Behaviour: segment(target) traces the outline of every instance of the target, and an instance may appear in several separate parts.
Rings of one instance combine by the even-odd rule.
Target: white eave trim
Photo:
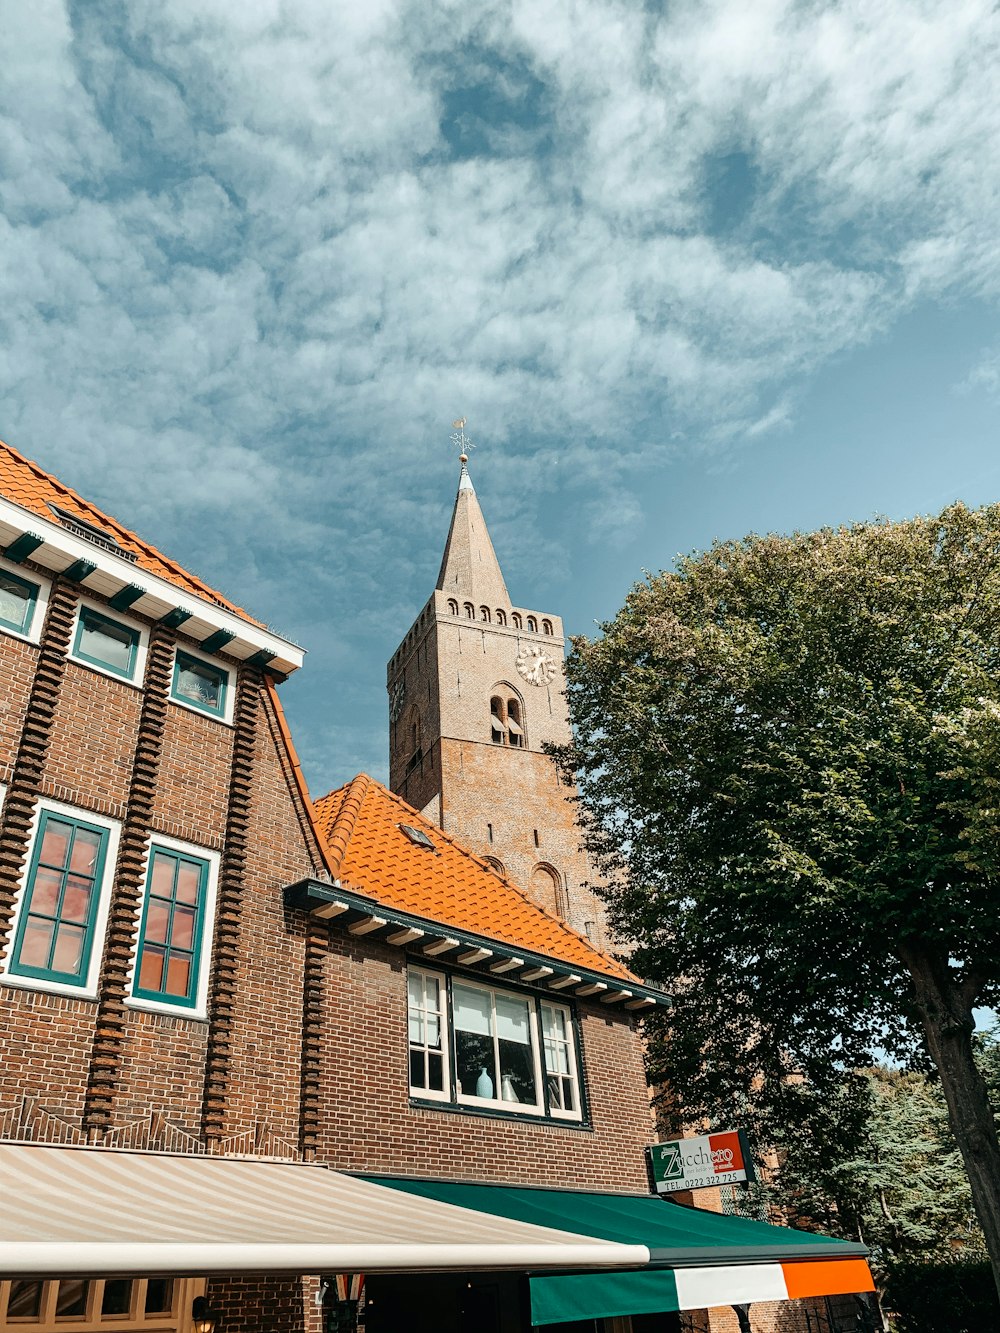
[[[189,592],[133,562],[75,536],[56,521],[44,518],[0,495],[0,544],[4,549],[25,532],[43,538],[43,543],[30,553],[30,560],[58,575],[82,558],[96,567],[79,586],[109,599],[131,584],[143,588],[145,592],[128,609],[155,621],[177,607],[190,613],[180,632],[200,643],[221,630],[234,635],[223,651],[241,661],[260,653],[271,654],[270,668],[286,675],[303,665],[304,650],[264,627],[253,624],[225,608]]]

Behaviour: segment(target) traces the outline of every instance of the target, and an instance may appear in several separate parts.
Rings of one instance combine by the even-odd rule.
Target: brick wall
[[[651,1123],[638,1037],[627,1020],[597,1006],[580,1004],[583,1056],[592,1128],[575,1127],[554,1121],[544,1124],[409,1104],[406,961],[400,949],[349,938],[333,930],[325,962],[325,1027],[322,1058],[319,1158],[339,1168],[419,1176],[532,1183],[612,1190],[647,1190],[644,1148],[651,1139]]]

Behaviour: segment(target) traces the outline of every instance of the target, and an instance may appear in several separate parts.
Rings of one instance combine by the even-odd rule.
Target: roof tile
[[[524,892],[374,779],[364,774],[315,802],[318,831],[327,841],[331,864],[342,885],[380,903],[445,926],[464,930],[593,972],[629,980],[637,979],[622,963],[602,952],[555,915],[532,901]],[[434,852],[416,845],[398,828],[405,823],[427,834],[434,846]]]

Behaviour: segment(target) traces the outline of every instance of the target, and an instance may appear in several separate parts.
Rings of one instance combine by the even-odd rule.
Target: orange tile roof
[[[54,504],[85,521],[107,531],[122,548],[135,554],[137,566],[168,581],[184,591],[209,601],[256,625],[260,624],[243,609],[206,584],[50,474],[9,445],[0,440],[0,494],[21,507],[52,522],[60,522],[48,505]]]
[[[624,965],[600,951],[558,917],[533,902],[522,890],[498,875],[483,861],[375,780],[364,774],[315,802],[318,831],[326,841],[332,871],[345,889],[350,889],[381,904],[448,927],[469,932],[602,975],[637,980]],[[427,834],[438,855],[414,844],[397,826],[403,822]]]

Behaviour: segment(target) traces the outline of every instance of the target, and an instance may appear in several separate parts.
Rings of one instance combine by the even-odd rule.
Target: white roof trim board
[[[32,552],[30,560],[57,575],[82,558],[96,567],[79,586],[110,598],[131,584],[144,588],[143,594],[129,608],[155,621],[177,607],[189,612],[190,618],[184,622],[183,633],[200,642],[222,629],[235,636],[225,647],[226,654],[244,660],[260,652],[272,655],[272,669],[288,674],[302,666],[305,651],[286,639],[193,591],[184,590],[169,580],[130,561],[125,553],[120,555],[81,538],[56,521],[46,519],[0,495],[0,543],[4,548],[21,535],[28,532],[42,538],[44,543]]]
[[[219,1273],[504,1269],[631,1266],[649,1263],[650,1253],[646,1246],[611,1242],[503,1218],[413,1196],[319,1167],[285,1163],[0,1143],[0,1276],[206,1274]]]

